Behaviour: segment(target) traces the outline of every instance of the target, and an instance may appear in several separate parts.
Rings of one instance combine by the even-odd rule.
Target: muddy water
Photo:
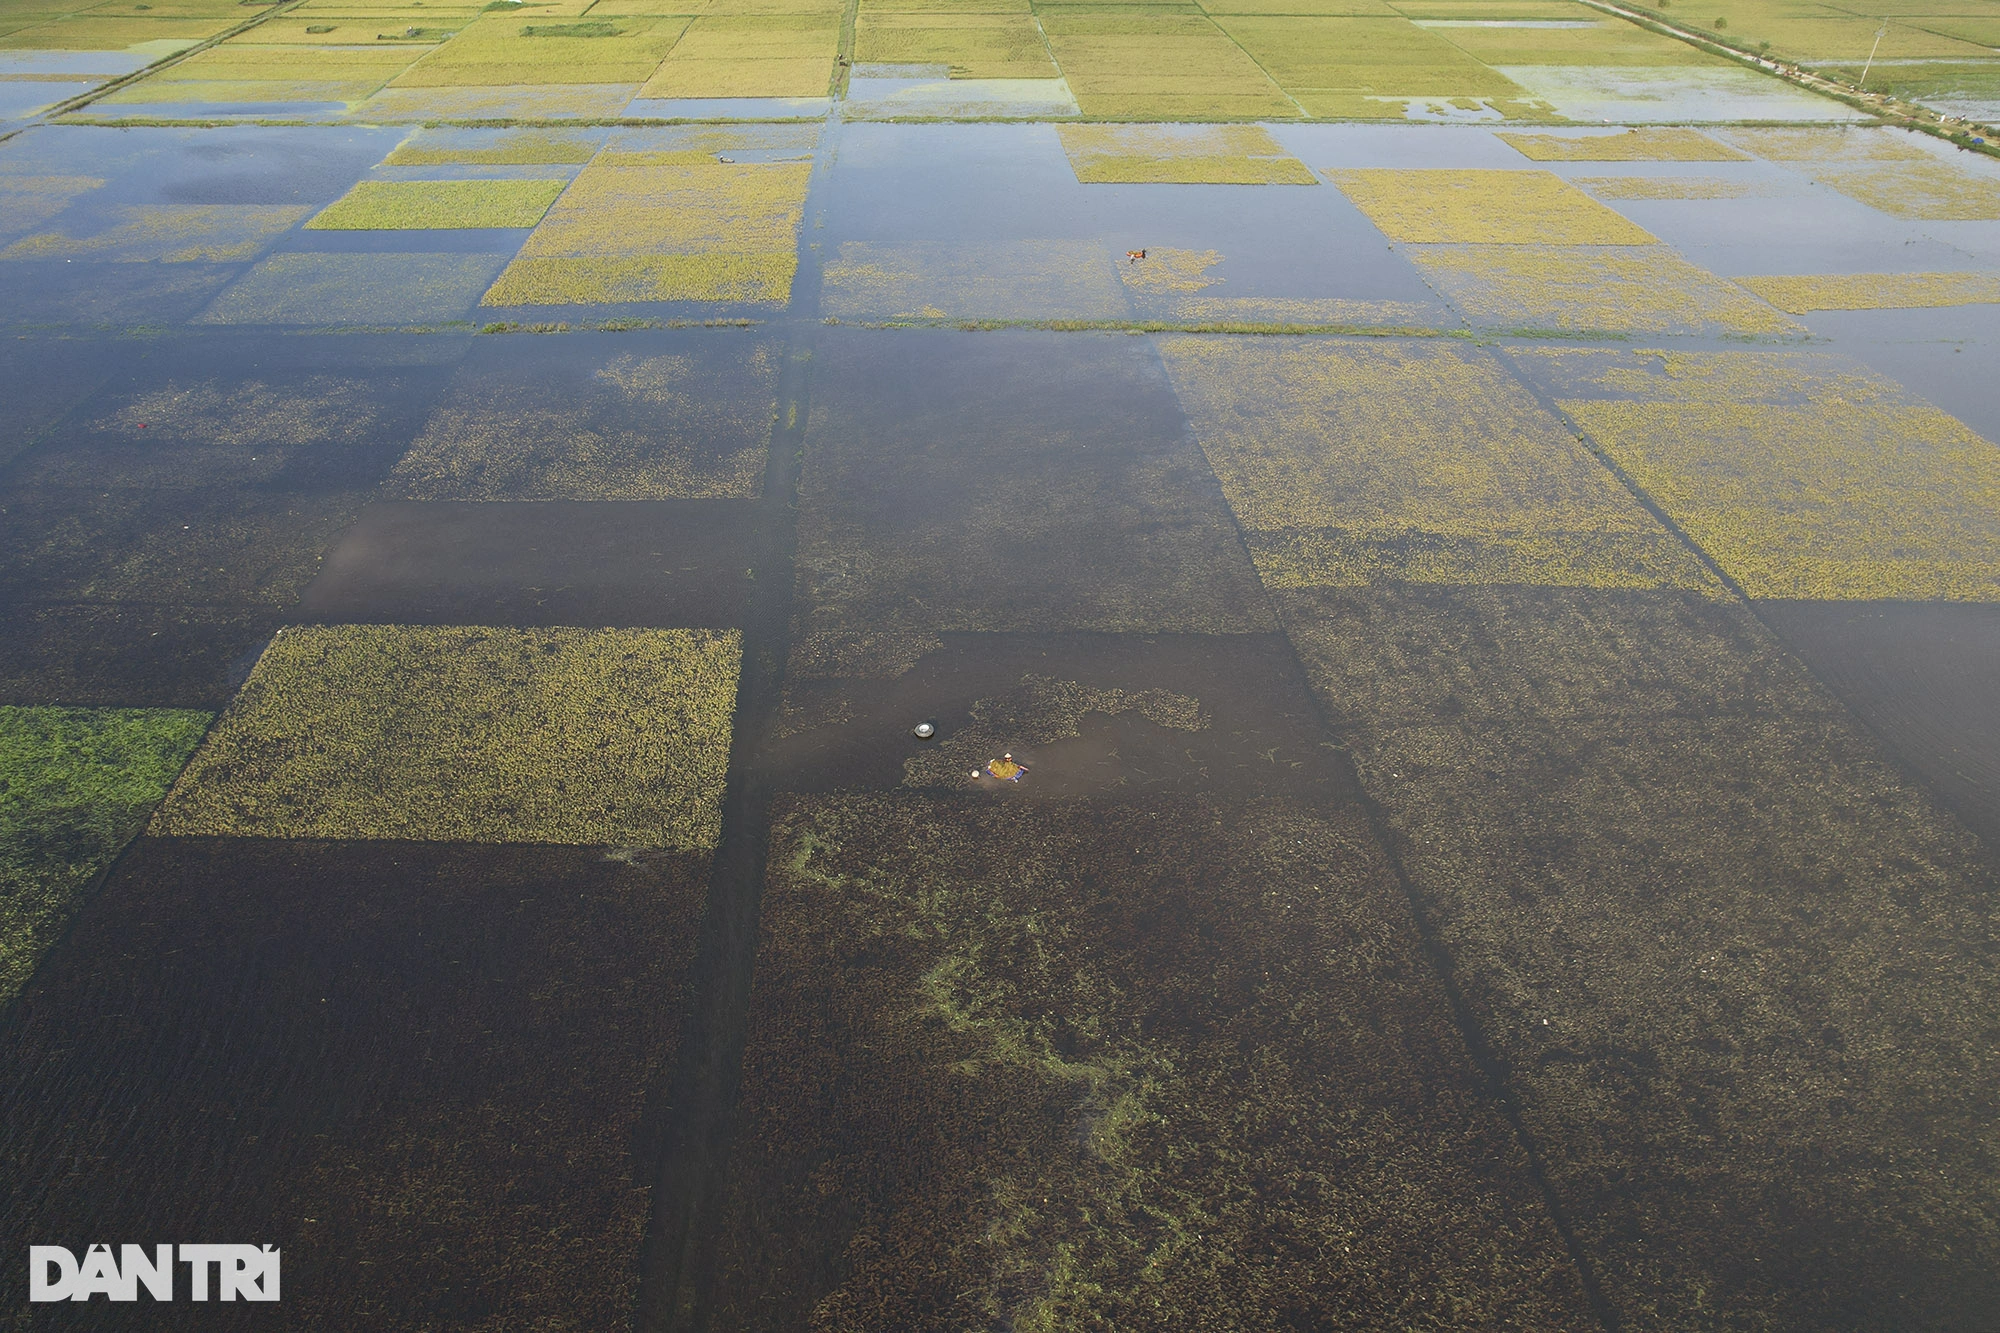
[[[830,328],[818,276],[851,244],[903,263],[941,319],[991,318],[1050,255],[1125,303],[1124,249],[1218,251],[1201,296],[1422,306],[1449,332],[1452,310],[1334,187],[1079,186],[1051,127],[843,124],[822,139],[791,306],[757,327],[481,335],[471,287],[443,330],[328,333],[195,322],[259,261],[1,260],[0,703],[224,707],[270,633],[287,622],[738,628],[746,651],[721,842],[712,856],[643,856],[614,849],[143,839],[114,867],[0,1024],[0,1219],[35,1242],[243,1239],[285,1247],[284,1310],[179,1307],[189,1326],[731,1328],[1515,1326],[1542,1328],[1977,1328],[1994,1305],[1992,1024],[2000,1018],[1992,615],[1979,603],[1745,602],[1729,591],[1375,584],[1264,588],[1207,451],[1147,337],[1132,332]],[[326,204],[372,168],[399,130],[37,130],[0,146],[0,169],[105,178],[62,222],[80,236],[132,203]],[[2000,249],[1993,224],[1896,221],[1763,162],[1647,166],[1775,183],[1767,198],[1617,205],[1684,255],[1723,274],[1976,269]],[[2000,399],[1972,373],[1994,347],[1990,309],[1807,316],[1809,334],[1996,437]],[[1531,167],[1483,129],[1302,126],[1275,132],[1307,166]],[[268,252],[507,252],[498,233],[341,242],[291,230]],[[36,1314],[27,1327],[136,1327],[101,1304]],[[1640,508],[1669,524],[1671,500],[1619,475]],[[1665,337],[1664,350],[1742,350],[1743,343]],[[1561,175],[1624,174],[1628,164],[1562,164]]]

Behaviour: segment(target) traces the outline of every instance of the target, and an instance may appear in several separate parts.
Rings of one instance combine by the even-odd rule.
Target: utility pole
[[[1866,61],[1857,88],[1865,88],[1865,81],[1882,39],[1886,34],[1888,24],[1885,22],[1878,30],[1869,56]]]

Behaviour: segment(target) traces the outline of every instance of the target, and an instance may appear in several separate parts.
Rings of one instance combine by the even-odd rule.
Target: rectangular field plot
[[[492,131],[488,130],[441,129],[417,131],[383,159],[383,166],[583,164],[595,156],[601,145],[601,135],[585,131],[529,130]]]
[[[0,707],[0,1010],[12,1000],[70,919],[76,897],[111,861],[142,825],[199,741],[212,716],[202,711],[170,710]]]
[[[1045,240],[1001,242],[968,246],[923,242],[895,245],[845,241],[823,271],[822,305],[828,314],[841,319],[898,323],[953,320],[1036,321],[1115,321],[1129,317],[1130,308],[1115,272],[1110,248],[1091,241]]]
[[[1252,119],[1297,119],[1304,113],[1237,43],[1200,12],[1133,7],[1047,8],[1038,14],[1045,34],[1084,115],[1092,118],[1177,120]]]
[[[1425,119],[1534,120],[1549,119],[1548,109],[1524,88],[1434,33],[1390,12],[1375,17],[1356,7],[1339,16],[1305,16],[1289,4],[1243,5],[1245,12],[1216,19],[1223,31],[1243,47],[1307,114],[1323,118],[1403,120],[1417,114]]]
[[[1983,1072],[1985,1035],[2000,1015],[2000,952],[1987,919],[1994,872],[1981,846],[1896,767],[1740,605],[1666,593],[1388,587],[1280,593],[1281,612],[1329,709],[1346,718],[1365,786],[1381,803],[1469,1005],[1507,1068],[1548,1179],[1621,1327],[1665,1327],[1660,1310],[1701,1310],[1719,1326],[1976,1325],[1999,1291],[1984,1183],[1991,1109]]]
[[[2000,450],[1953,418],[1843,357],[1802,353],[1521,352],[1522,363],[1547,379],[1566,412],[1753,597],[1812,599],[2000,600]]]
[[[828,96],[840,41],[840,12],[821,7],[819,12],[775,13],[706,13],[694,18],[639,93],[645,99],[776,98],[815,98]]]
[[[1167,337],[1159,345],[1199,440],[1224,488],[1267,587],[1343,586],[1390,580],[1436,583],[1525,583],[1623,587],[1706,586],[1710,581],[1692,554],[1639,505],[1488,353],[1435,344]]]
[[[895,4],[864,3],[856,25],[854,55],[855,62],[903,65],[944,65],[953,79],[1057,79],[1061,74],[1050,54],[1035,20],[1026,5],[981,9],[974,5],[961,12],[955,7],[904,8]]]
[[[1124,801],[994,805],[851,794],[784,801],[773,835],[739,1121],[718,1245],[717,1322],[732,1329],[1096,1326],[1135,1328],[1361,1326],[1432,1317],[1580,1330],[1589,1317],[1518,1151],[1466,1054],[1385,862],[1356,816],[1287,802]]]
[[[390,486],[407,498],[430,500],[643,500],[751,497],[761,485],[773,419],[778,356],[771,344],[731,335],[664,342],[625,332],[605,339],[573,334],[556,350],[534,339],[482,340],[395,471]]]
[[[159,835],[598,844],[701,850],[715,846],[735,698],[741,636],[687,630],[505,630],[379,626],[293,626],[273,639],[235,700],[153,820]]]
[[[711,153],[690,150],[662,152],[605,152],[586,166],[528,239],[513,262],[481,300],[485,306],[585,304],[661,301],[698,301],[782,305],[788,300],[796,262],[796,238],[812,167],[805,163],[722,163]]]
[[[1476,327],[1571,333],[1656,333],[1771,336],[1803,333],[1802,327],[1757,297],[1687,261],[1664,245],[1422,245],[1404,250],[1434,287]]]
[[[110,210],[97,230],[75,224],[25,237],[0,252],[0,259],[87,259],[116,262],[215,263],[253,260],[308,213],[308,209],[286,205],[185,205],[157,204],[118,206]]]
[[[489,87],[644,83],[680,37],[688,20],[675,17],[626,17],[581,19],[523,7],[510,13],[505,6],[486,14],[395,77],[395,88]]]
[[[1885,129],[1817,129],[1747,128],[1726,132],[1728,140],[1768,160],[1780,162],[1869,206],[1898,217],[1928,220],[2000,220],[2000,175],[1983,159],[1963,161],[1967,154],[1936,155],[1909,133]]]
[[[527,228],[535,226],[565,187],[565,180],[363,181],[307,223],[308,230],[389,230]]]
[[[1498,137],[1533,161],[1742,161],[1749,156],[1697,131],[1683,128],[1633,129],[1611,133],[1561,134],[1501,133]]]
[[[1278,184],[1313,185],[1317,180],[1305,165],[1284,151],[1267,131],[1257,126],[1219,126],[1185,130],[1161,126],[1112,126],[1066,125],[1059,127],[1063,146],[1080,183]]]
[[[1253,570],[1199,451],[1186,437],[1172,393],[1144,341],[1124,335],[985,334],[853,330],[820,339],[800,496],[797,633],[890,638],[950,631],[1242,633],[1272,629]]]
[[[1962,305],[2000,303],[2000,272],[1967,272],[1963,273],[1880,273],[1747,277],[1736,280],[1778,308],[1797,314],[1831,310],[1939,308]]]
[[[477,254],[374,253],[356,254],[298,252],[275,255],[261,262],[220,294],[194,321],[201,324],[344,325],[383,326],[421,325],[465,319],[506,261],[504,256]]]
[[[85,175],[0,174],[0,235],[19,235],[39,227],[65,210],[72,201],[105,185],[104,178]]]
[[[685,853],[615,861],[598,849],[284,843],[234,840],[141,841],[18,1001],[0,1049],[10,1133],[0,1159],[9,1187],[0,1207],[6,1226],[42,1235],[84,1216],[123,1235],[172,1231],[195,1217],[224,1234],[257,1234],[282,1250],[285,1319],[302,1327],[420,1333],[440,1320],[614,1329],[631,1319],[651,1182],[645,1140],[646,1090],[672,1067],[707,866]],[[129,1162],[115,1177],[83,1164],[110,1154]],[[7,1274],[0,1296],[26,1302],[19,1276]],[[186,1281],[166,1311],[189,1309]]]
[[[1328,171],[1328,176],[1390,240],[1408,243],[1630,245],[1652,244],[1657,238],[1551,173],[1542,171],[1358,169]]]

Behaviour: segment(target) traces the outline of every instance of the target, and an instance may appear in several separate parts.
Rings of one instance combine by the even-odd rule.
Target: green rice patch
[[[0,1006],[13,999],[67,923],[79,891],[89,884],[141,827],[197,745],[212,716],[205,712],[180,710],[0,707]]]
[[[296,626],[280,631],[154,818],[152,832],[165,836],[230,836],[615,845],[701,851],[717,844],[740,657],[739,634],[698,630],[522,630],[389,626]]]
[[[1058,127],[1062,143],[1079,183],[1273,184],[1314,185],[1318,181],[1310,169],[1284,151],[1261,126],[1210,126],[1187,131],[1163,126],[1101,126],[1070,124]]]
[[[394,230],[520,228],[535,226],[568,183],[559,179],[522,180],[362,181],[305,225],[310,230]]]

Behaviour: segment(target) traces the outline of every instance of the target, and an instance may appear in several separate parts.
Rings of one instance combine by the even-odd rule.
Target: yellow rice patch
[[[1640,245],[1657,241],[1652,235],[1548,171],[1363,169],[1328,171],[1329,178],[1392,240],[1413,243]]]
[[[754,97],[828,97],[840,38],[840,14],[824,12],[816,14],[708,14],[694,19],[640,92],[642,97],[652,99]]]
[[[615,18],[597,22],[570,22],[544,11],[487,14],[394,79],[397,88],[482,87],[547,84],[631,84],[647,79],[679,39],[687,20],[668,17]]]
[[[1738,128],[1718,132],[1722,138],[1766,160],[1790,163],[1842,162],[1846,163],[1920,161],[1930,160],[1930,156],[1907,132],[1873,128],[1770,128]]]
[[[1266,329],[1323,329],[1396,331],[1463,327],[1461,321],[1439,304],[1367,301],[1333,298],[1239,297],[1193,296],[1175,299],[1162,305],[1148,305],[1148,311],[1163,310],[1166,318],[1194,325],[1240,325]]]
[[[321,230],[398,230],[522,228],[535,226],[565,187],[563,179],[523,180],[362,181],[312,219],[306,227]]]
[[[1932,308],[2000,302],[2000,273],[1988,272],[1811,275],[1746,277],[1735,280],[1778,308],[1797,314],[1823,310]]]
[[[1270,588],[1349,586],[1386,579],[1430,583],[1517,583],[1604,587],[1708,586],[1702,566],[1485,351],[1440,344],[1213,338],[1181,335],[1161,338],[1160,349],[1197,436],[1243,528],[1261,576]]]
[[[61,230],[28,236],[0,252],[0,259],[84,258],[120,262],[241,262],[256,258],[275,238],[303,218],[309,209],[282,205],[142,205],[113,209],[114,224],[100,231],[78,236]]]
[[[1312,171],[1287,154],[1261,126],[1207,126],[1185,131],[1158,126],[1127,126],[1064,124],[1057,130],[1078,181],[1085,183],[1289,184],[1316,185]]]
[[[1849,168],[1815,167],[1809,170],[1815,178],[1866,205],[1898,217],[1931,220],[2000,220],[2000,176],[1964,168],[1935,159],[1882,166]]]
[[[1130,308],[1108,252],[1095,242],[1046,240],[978,245],[845,243],[823,272],[822,301],[828,314],[862,321],[990,320],[1015,321],[1118,320],[1130,317]]]
[[[1774,335],[1803,332],[1803,327],[1741,289],[1686,261],[1665,246],[1442,245],[1414,247],[1404,251],[1424,272],[1429,283],[1479,327],[1551,331]]]
[[[496,138],[476,142],[444,136],[434,137],[419,136],[401,144],[383,161],[386,166],[411,166],[457,164],[508,165],[581,164],[594,158],[599,146],[594,140],[575,135],[537,130],[511,132]]]
[[[1565,411],[1754,598],[2000,601],[2000,450],[1959,422],[1859,364],[1823,353],[1689,353],[1538,350],[1519,354],[1538,358],[1554,378]]]
[[[595,844],[704,850],[716,845],[740,658],[740,635],[696,630],[526,630],[349,625],[289,627],[272,641],[153,819],[155,835]]]
[[[784,304],[796,266],[796,237],[810,174],[809,163],[725,164],[704,153],[604,153],[584,168],[482,302],[489,305],[688,300]]]
[[[1056,78],[1061,74],[1049,53],[1034,18],[1025,5],[1009,10],[974,10],[948,13],[936,9],[909,11],[868,4],[861,8],[856,26],[854,60],[864,63],[943,64],[953,78]]]
[[[1603,198],[1634,200],[1718,200],[1769,196],[1773,191],[1762,183],[1701,176],[1603,176],[1599,177],[1571,177],[1572,182]]]
[[[1729,147],[1697,131],[1684,128],[1629,129],[1623,133],[1576,136],[1502,132],[1497,136],[1533,161],[1725,161],[1748,160],[1748,155]]]
[[[1302,111],[1244,49],[1201,13],[1191,11],[1137,8],[1047,8],[1039,16],[1047,39],[1084,115],[1094,118],[1177,120],[1252,119],[1298,119]]]

